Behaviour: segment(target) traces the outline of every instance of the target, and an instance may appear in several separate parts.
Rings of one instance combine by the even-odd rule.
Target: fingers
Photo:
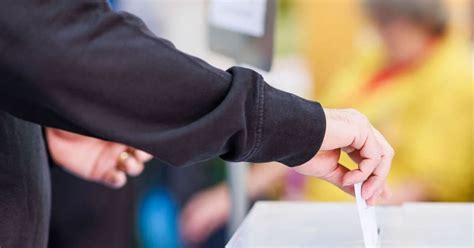
[[[338,187],[349,194],[354,195],[354,190],[352,186],[347,186],[343,184],[343,179],[350,170],[338,162],[340,156],[340,152],[339,148],[334,150],[324,151],[320,151],[309,161],[304,164],[299,166],[293,167],[294,170],[301,174],[316,177],[326,181]]]
[[[382,196],[386,197],[390,194],[385,190],[389,190],[385,183],[390,169],[394,154],[393,149],[379,131],[372,127],[367,118],[360,114],[353,117],[353,125],[358,125],[359,127],[358,135],[355,135],[354,140],[349,147],[343,148],[356,163],[358,163],[358,169],[346,173],[343,179],[343,185],[347,186],[360,182],[365,182],[362,191],[362,197],[371,203],[375,203],[378,197]]]
[[[368,185],[366,195],[365,194],[366,199],[373,197],[377,198],[382,195],[386,199],[390,197],[391,193],[389,188],[386,183],[387,178],[390,170],[392,161],[394,156],[394,151],[393,149],[379,131],[372,127],[375,136],[378,142],[381,146],[382,154],[380,162],[373,172],[373,183]],[[363,191],[363,197],[364,195],[364,189]]]
[[[124,186],[127,180],[127,176],[137,176],[143,172],[144,168],[144,162],[149,160],[151,156],[146,153],[125,146],[120,144],[111,144],[103,149],[99,158],[96,162],[94,173],[96,180],[101,182],[113,188],[119,188]]]
[[[122,171],[114,169],[107,171],[104,175],[101,181],[107,185],[108,186],[114,188],[120,188],[124,186],[126,184],[127,180],[126,174]]]
[[[343,185],[345,186],[354,185],[355,183],[362,182],[368,179],[368,178],[374,171],[377,165],[377,162],[371,159],[362,159],[359,164],[359,168],[348,172],[344,177],[343,180]]]
[[[153,156],[152,155],[147,153],[143,151],[137,150],[136,149],[134,154],[138,161],[143,162],[147,162],[153,158]]]
[[[374,128],[373,127],[374,133],[375,135],[382,148],[383,153],[382,154],[380,165],[376,168],[375,173],[375,174],[385,178],[387,177],[390,170],[392,161],[394,157],[394,150],[382,135],[379,131]]]
[[[384,187],[385,180],[379,176],[375,175],[372,175],[363,183],[362,188],[362,193],[361,191],[362,197],[366,200],[367,200],[373,197],[378,193],[383,190],[383,185]]]
[[[384,189],[381,195],[381,196],[383,200],[387,200],[391,198],[393,194],[390,188],[387,183],[384,185]]]
[[[103,145],[98,153],[97,157],[94,162],[89,178],[95,181],[102,181],[106,173],[116,170],[118,158],[121,153],[128,148],[124,145],[112,143],[108,143],[110,144]]]
[[[371,174],[373,174],[376,169],[379,165],[381,161],[382,154],[382,150],[370,126],[363,124],[364,125],[361,129],[359,137],[355,139],[352,145],[356,150],[349,154],[351,158],[357,163],[359,168],[348,173],[344,178],[344,185],[346,186],[350,185],[367,180]]]
[[[133,156],[130,152],[124,151],[119,155],[119,158],[117,164],[118,169],[123,171],[124,172],[128,175],[133,176],[137,176],[142,173],[144,169],[144,165],[142,161],[138,159],[134,154]]]
[[[364,115],[353,109],[324,109],[326,118],[326,130],[324,138],[318,154],[305,164],[293,168],[300,173],[305,175],[309,175],[322,178],[350,193],[354,193],[352,185],[359,182],[364,182],[362,192],[362,196],[371,203],[375,203],[378,197],[389,197],[390,193],[388,188],[385,183],[391,164],[393,157],[393,150],[385,139],[378,131],[373,128],[368,120]],[[342,165],[338,163],[339,157],[339,152],[341,149],[348,154],[358,165],[358,169],[350,171]]]
[[[374,205],[376,204],[378,199],[387,200],[391,198],[392,194],[391,190],[390,189],[387,184],[386,182],[383,187],[379,188],[375,194],[368,199],[367,200],[367,204],[370,205]]]
[[[338,163],[336,168],[331,172],[324,177],[322,179],[327,181],[332,184],[338,187],[342,190],[351,195],[354,195],[354,187],[351,185],[344,185],[343,180],[346,175],[351,171],[343,165],[339,163]]]
[[[370,205],[376,205],[377,201],[381,195],[383,191],[383,188],[379,188],[381,189],[378,189],[376,193],[371,197],[367,199],[367,204]]]
[[[223,225],[224,225],[230,214],[230,207],[229,193],[227,189],[224,185],[221,185],[199,193],[192,198],[185,206],[180,218],[181,226],[181,231],[184,239],[192,244],[198,244],[207,239],[212,233]]]

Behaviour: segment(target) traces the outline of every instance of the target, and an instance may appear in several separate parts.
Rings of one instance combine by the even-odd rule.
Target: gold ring
[[[124,162],[130,157],[130,153],[126,152],[128,151],[124,151],[120,153],[118,159],[120,162]]]

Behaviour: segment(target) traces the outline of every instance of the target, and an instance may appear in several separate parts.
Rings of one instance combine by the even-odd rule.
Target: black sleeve
[[[139,19],[127,13],[112,12],[104,0],[7,0],[2,2],[0,10],[0,108],[26,120],[130,145],[148,152],[165,162],[175,165],[191,164],[217,156],[227,160],[257,162],[278,161],[290,166],[304,163],[316,153],[321,145],[325,130],[325,117],[320,105],[273,88],[266,84],[260,75],[250,70],[236,67],[222,71],[194,57],[182,53],[167,41],[154,36]]]

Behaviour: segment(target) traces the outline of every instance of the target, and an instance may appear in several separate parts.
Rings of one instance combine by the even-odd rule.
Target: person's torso
[[[434,51],[422,64],[386,78],[378,88],[374,89],[366,86],[381,69],[380,64],[381,60],[375,56],[367,60],[363,60],[341,75],[333,82],[336,89],[329,94],[330,107],[355,108],[367,115],[373,124],[385,135],[396,151],[390,177],[392,184],[402,183],[406,179],[430,182],[438,196],[437,200],[472,200],[468,189],[473,186],[468,173],[472,164],[472,132],[470,114],[472,110],[472,93],[469,88],[472,83],[469,73],[469,61],[462,54],[463,47],[448,40]],[[322,200],[349,200],[350,198],[333,187],[315,180],[309,180],[306,186],[306,195],[309,199]],[[346,156],[341,162],[354,166]]]
[[[50,182],[47,155],[40,126],[18,119],[0,110],[0,247],[17,248],[41,248],[46,247],[49,222],[50,206]]]

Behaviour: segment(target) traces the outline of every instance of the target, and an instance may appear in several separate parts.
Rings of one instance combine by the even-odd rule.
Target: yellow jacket
[[[380,71],[384,63],[382,50],[376,48],[371,51],[365,51],[337,76],[332,82],[330,89],[322,102],[325,107],[346,107],[355,108],[366,114],[378,129],[383,133],[393,146],[396,152],[389,181],[394,189],[408,182],[422,183],[429,190],[430,200],[441,201],[473,201],[474,177],[472,121],[473,109],[473,83],[469,45],[461,39],[453,38],[446,38],[437,43],[422,62],[411,68],[383,80],[382,85],[374,90],[366,90],[367,83]],[[348,196],[326,183],[312,179],[308,179],[305,187],[307,199],[325,201],[350,200]],[[347,157],[342,157],[343,163],[354,169],[354,166]]]

